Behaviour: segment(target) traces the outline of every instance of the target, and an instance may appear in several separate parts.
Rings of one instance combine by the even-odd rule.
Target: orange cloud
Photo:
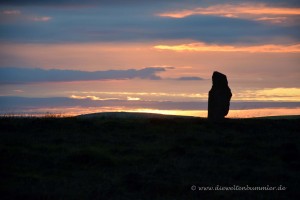
[[[299,53],[300,51],[300,44],[290,45],[283,45],[267,44],[263,45],[245,46],[238,46],[224,45],[208,44],[200,42],[198,43],[194,43],[175,45],[158,45],[154,46],[155,49],[164,50],[169,50],[181,52],[188,51],[210,52],[241,52],[260,53]]]
[[[226,17],[231,18],[239,18],[250,19],[258,21],[269,21],[275,23],[281,23],[286,20],[288,16],[293,16],[300,15],[300,8],[275,7],[270,7],[264,4],[253,4],[241,4],[237,5],[227,4],[217,5],[206,7],[200,7],[192,9],[187,9],[168,12],[160,13],[156,15],[163,17],[180,18],[187,17],[193,15],[209,15]]]

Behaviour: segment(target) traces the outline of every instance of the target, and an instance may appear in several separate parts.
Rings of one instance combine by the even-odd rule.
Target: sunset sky
[[[227,75],[228,81],[233,94],[229,117],[243,117],[300,114],[300,1],[296,0],[281,1],[277,0],[248,1],[238,0],[182,0],[84,0],[11,0],[0,2],[0,114],[17,113],[28,114],[49,113],[76,114],[107,111],[131,111],[206,116],[207,96],[211,86],[211,76],[215,70]]]

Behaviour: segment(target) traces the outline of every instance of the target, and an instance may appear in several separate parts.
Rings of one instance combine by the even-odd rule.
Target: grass
[[[218,124],[213,124],[202,118],[158,118],[154,116],[149,118],[126,118],[108,117],[78,118],[72,117],[66,118],[44,117],[46,118],[6,117],[0,118],[0,157],[1,161],[0,172],[2,184],[0,199],[192,199],[295,199],[299,197],[300,179],[299,147],[300,141],[300,119],[230,119]],[[288,189],[281,191],[191,191],[191,185],[207,187],[224,186],[282,186]]]

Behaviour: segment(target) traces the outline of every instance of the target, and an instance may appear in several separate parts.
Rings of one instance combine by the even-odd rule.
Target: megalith
[[[208,119],[214,121],[219,121],[223,119],[228,114],[230,105],[230,101],[232,94],[230,89],[228,85],[227,76],[219,72],[215,71],[213,74],[212,79],[212,87],[210,91],[209,90],[208,107]]]

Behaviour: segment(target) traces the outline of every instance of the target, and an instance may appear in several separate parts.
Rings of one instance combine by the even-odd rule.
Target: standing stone
[[[219,121],[223,119],[228,114],[230,105],[230,101],[232,94],[230,89],[228,85],[227,76],[219,72],[215,71],[213,74],[212,79],[212,85],[213,83],[211,90],[209,91],[208,108],[208,119],[214,121]]]

